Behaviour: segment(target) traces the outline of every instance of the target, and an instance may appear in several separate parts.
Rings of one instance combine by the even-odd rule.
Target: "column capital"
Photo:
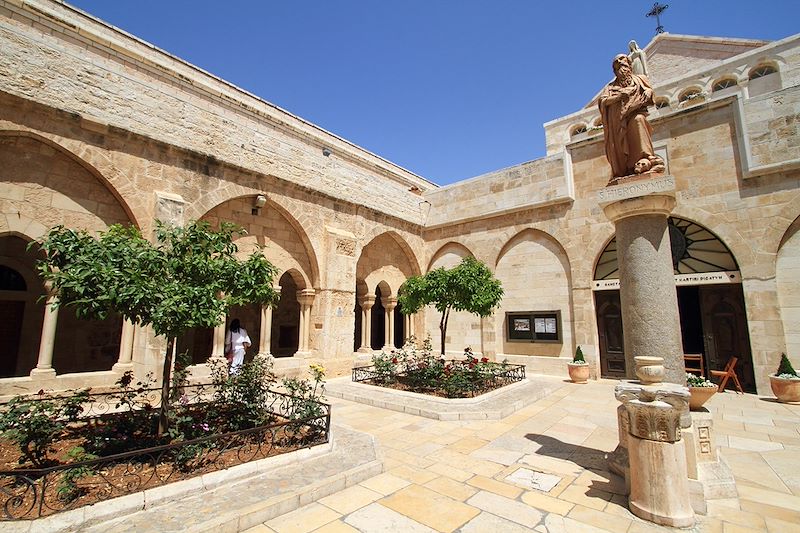
[[[374,304],[376,300],[375,295],[365,295],[360,297],[359,297],[358,301],[360,305],[363,309],[370,309]]]
[[[386,298],[381,298],[381,302],[386,311],[390,311],[395,309],[399,300],[395,297],[388,297]]]
[[[688,388],[670,383],[662,383],[651,385],[642,385],[634,383],[622,383],[615,388],[615,396],[626,408],[629,420],[627,429],[630,435],[647,440],[661,442],[675,442],[681,440],[681,418],[688,413],[688,403],[690,395]]]
[[[305,305],[309,306],[313,304],[316,294],[314,289],[303,289],[297,291],[296,296],[298,301],[301,305]]]

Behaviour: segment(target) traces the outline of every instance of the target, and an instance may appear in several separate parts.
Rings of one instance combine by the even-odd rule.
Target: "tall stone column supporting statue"
[[[30,373],[31,378],[38,379],[44,379],[55,378],[56,373],[52,366],[53,351],[54,347],[58,314],[58,308],[54,307],[57,296],[50,282],[46,282],[45,287],[47,294],[44,317],[41,333],[41,337],[37,363],[37,365]]]
[[[361,342],[358,352],[365,353],[371,353],[372,350],[371,345],[371,310],[376,300],[375,295],[367,295],[360,298],[359,302],[362,310],[362,326],[361,331],[362,335]]]
[[[655,356],[664,358],[665,381],[685,385],[685,373],[678,307],[668,227],[668,217],[675,205],[674,178],[669,175],[657,178],[610,187],[601,191],[601,204],[607,217],[615,223],[620,277],[620,293],[627,377],[634,378],[635,356]],[[602,199],[621,198],[604,204]]]
[[[393,297],[382,298],[381,302],[385,310],[385,342],[384,351],[389,352],[395,348],[394,342],[395,338],[394,314],[397,304],[397,298]]]

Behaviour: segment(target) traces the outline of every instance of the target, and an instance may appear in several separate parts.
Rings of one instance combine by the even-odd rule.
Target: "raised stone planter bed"
[[[90,399],[83,416],[64,429],[59,441],[52,444],[42,467],[12,468],[0,472],[0,521],[27,521],[86,506],[115,509],[130,506],[141,508],[141,500],[145,497],[158,501],[195,488],[218,485],[230,479],[258,472],[257,462],[314,447],[328,443],[330,431],[330,405],[313,400],[303,400],[315,404],[314,415],[303,418],[295,412],[297,399],[276,391],[270,391],[264,398],[263,408],[269,415],[267,424],[238,431],[215,434],[144,448],[115,453],[76,459],[49,467],[67,452],[83,445],[80,439],[99,435],[89,430],[95,427],[105,428],[100,435],[112,435],[122,423],[134,419],[147,421],[151,411],[141,410],[107,414],[112,402],[104,401],[105,394]],[[188,404],[186,412],[202,412],[207,404],[202,400]],[[5,460],[14,447],[10,441],[2,440],[0,450]],[[209,393],[200,386],[194,390],[194,398],[198,400]],[[177,481],[190,489],[182,489],[174,485]],[[150,391],[143,388],[139,393],[146,396]],[[36,405],[36,399],[26,400]]]
[[[547,396],[566,385],[561,378],[536,376],[501,388],[473,398],[445,398],[352,382],[347,376],[326,381],[326,395],[391,410],[434,419],[451,421],[460,420],[497,420],[505,418],[521,408]]]

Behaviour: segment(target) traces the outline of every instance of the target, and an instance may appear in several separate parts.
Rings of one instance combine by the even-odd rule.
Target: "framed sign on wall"
[[[506,312],[506,324],[507,340],[513,342],[561,342],[561,314],[559,310],[550,311],[532,311]]]

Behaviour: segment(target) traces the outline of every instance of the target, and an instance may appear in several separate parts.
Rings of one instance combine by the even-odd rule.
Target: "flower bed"
[[[290,394],[271,390],[274,378],[261,360],[247,365],[235,376],[222,376],[222,371],[214,371],[214,383],[199,385],[178,384],[173,390],[169,431],[161,436],[156,435],[158,389],[147,387],[144,381],[131,386],[132,378],[128,373],[118,382],[119,391],[92,395],[83,390],[71,395],[51,396],[42,392],[34,398],[16,398],[7,404],[0,417],[3,435],[0,439],[0,502],[3,520],[31,519],[155,487],[244,463],[329,442],[330,406],[322,401],[322,367],[313,368],[314,382],[284,379],[283,386]]]
[[[374,355],[372,359],[373,365],[368,367],[357,367],[352,369],[352,381],[366,383],[395,389],[451,398],[473,397],[525,379],[525,365],[490,362],[486,357],[479,359],[475,358],[468,347],[465,351],[465,358],[461,360],[446,360],[431,354],[430,344],[427,340],[421,350],[408,343],[402,350],[397,350],[387,354]]]

